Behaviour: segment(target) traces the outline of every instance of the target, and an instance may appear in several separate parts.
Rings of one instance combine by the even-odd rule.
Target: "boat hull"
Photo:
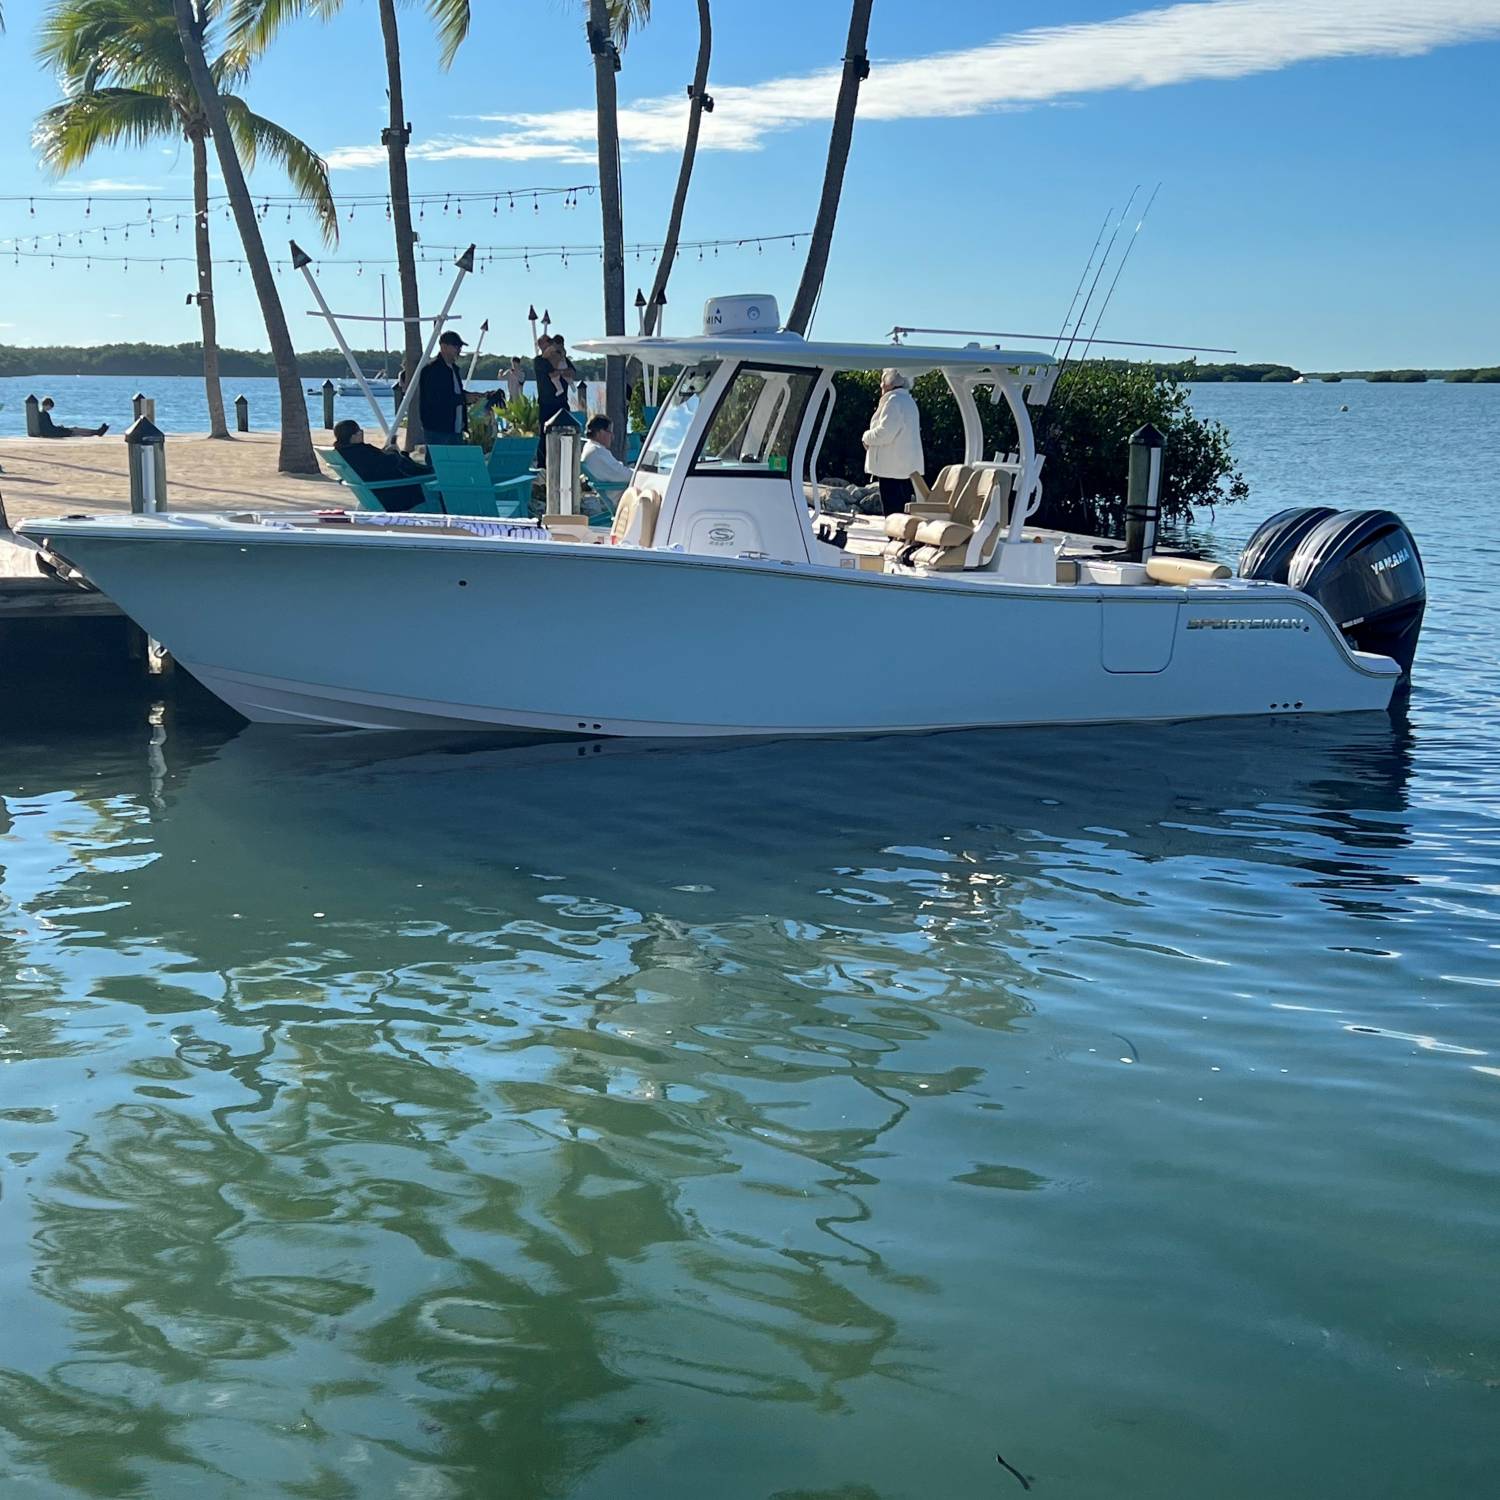
[[[468,728],[640,736],[838,735],[988,726],[1140,722],[1226,716],[1379,710],[1387,707],[1401,674],[1387,659],[1352,653],[1314,601],[1278,585],[1189,588],[1036,588],[563,544],[442,537],[405,541],[333,531],[278,531],[176,520],[32,525],[215,693],[253,721],[386,728]]]

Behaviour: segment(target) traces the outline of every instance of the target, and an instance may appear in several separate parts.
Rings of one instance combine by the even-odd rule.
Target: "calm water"
[[[0,750],[0,1476],[0,1495],[27,1497],[758,1497],[848,1500],[1021,1495],[998,1453],[1046,1496],[1465,1500],[1492,1492],[1500,1447],[1500,781],[1495,517],[1500,507],[1500,388],[1344,388],[1205,388],[1199,404],[1233,423],[1255,498],[1212,523],[1231,542],[1287,499],[1397,504],[1418,531],[1434,592],[1410,717],[662,751],[242,733],[190,699],[151,725],[147,702],[9,703]]]
[[[132,399],[140,391],[156,400],[156,424],[169,433],[202,433],[208,431],[209,421],[202,377],[172,376],[67,376],[0,377],[0,436],[25,436],[24,401],[28,395],[52,396],[56,404],[55,418],[60,425],[90,427],[107,422],[115,432],[123,432],[132,420]],[[278,430],[280,409],[278,385],[273,378],[224,378],[222,385],[229,424],[234,427],[234,399],[243,393],[248,401],[251,430]],[[362,395],[335,397],[336,416],[372,421],[368,403]],[[303,379],[307,400],[309,415],[315,429],[322,426],[321,377]],[[394,414],[394,399],[380,398],[387,415]],[[500,382],[475,381],[475,389],[488,390]],[[589,386],[597,406],[598,383]],[[526,382],[527,393],[535,394],[534,382]]]

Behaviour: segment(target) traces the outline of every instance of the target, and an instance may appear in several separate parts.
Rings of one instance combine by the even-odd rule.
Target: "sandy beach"
[[[253,507],[302,509],[341,504],[344,492],[331,478],[282,475],[276,469],[279,438],[273,433],[252,433],[216,440],[201,434],[167,436],[168,508],[190,512]],[[36,439],[24,437],[0,439],[0,493],[11,525],[26,517],[55,515],[84,508],[93,511],[129,511],[127,448],[120,435],[111,433],[100,438]],[[314,430],[313,439],[316,446],[331,446],[331,433]]]

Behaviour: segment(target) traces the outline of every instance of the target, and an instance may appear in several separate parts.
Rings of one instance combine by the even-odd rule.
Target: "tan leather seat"
[[[610,532],[611,543],[627,543],[649,549],[653,544],[655,527],[660,509],[660,498],[648,490],[639,490],[632,486],[624,491],[617,506]]]
[[[927,517],[951,515],[975,471],[965,464],[949,464],[940,471],[934,484],[930,487],[916,474],[911,475],[916,500],[908,505],[907,513]]]
[[[920,517],[906,512],[899,512],[885,517],[885,534],[888,539],[899,542],[910,542],[914,540],[920,527],[923,523]]]

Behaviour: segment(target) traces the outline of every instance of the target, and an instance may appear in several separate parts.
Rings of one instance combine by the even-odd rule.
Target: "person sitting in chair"
[[[351,418],[337,422],[333,430],[335,452],[358,477],[371,483],[410,477],[419,479],[432,476],[430,467],[392,449],[378,448],[365,442],[362,427]],[[394,512],[410,511],[427,497],[420,483],[375,492],[383,509]]]
[[[614,488],[629,484],[633,474],[633,469],[616,458],[612,451],[613,431],[609,418],[601,414],[590,419],[586,428],[586,439],[581,451],[580,465],[587,477]]]
[[[50,396],[43,399],[38,415],[39,435],[44,438],[60,438],[90,436],[103,436],[108,430],[108,424],[102,424],[93,429],[60,426],[54,422],[51,414],[54,408],[54,400]]]

